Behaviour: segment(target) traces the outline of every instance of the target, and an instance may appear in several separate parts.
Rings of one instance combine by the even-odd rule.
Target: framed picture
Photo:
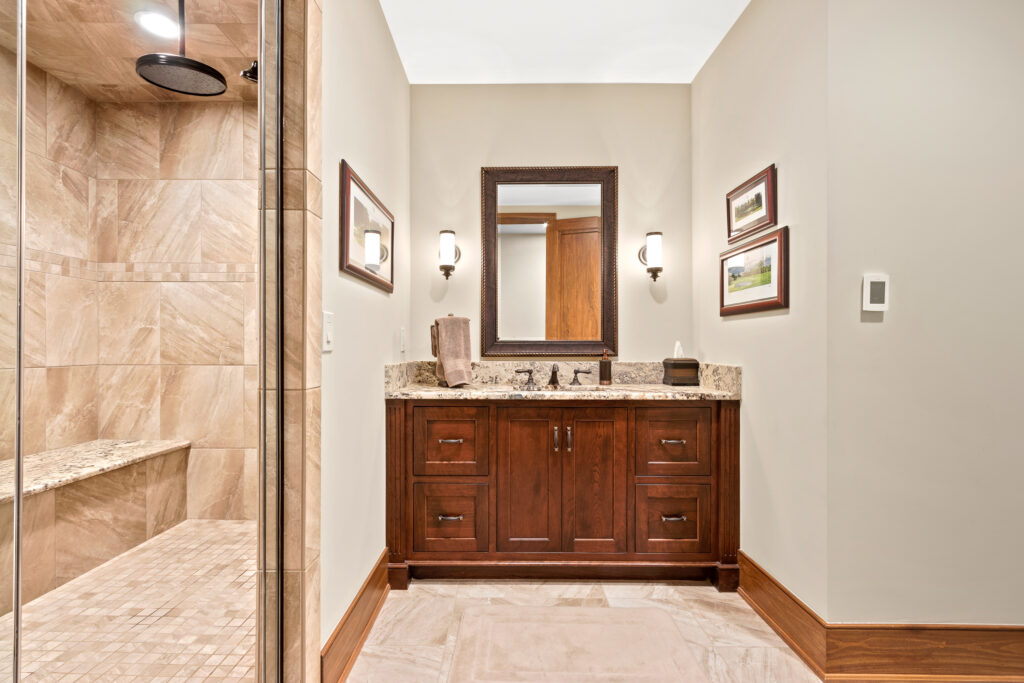
[[[394,217],[345,161],[341,161],[340,266],[342,270],[368,282],[389,293],[394,289],[393,269],[394,257]]]
[[[788,265],[788,227],[783,227],[752,241],[722,253],[720,257],[720,315],[723,316],[785,308],[789,308]]]
[[[727,194],[727,234],[729,243],[735,242],[754,232],[776,225],[776,168],[773,164]]]

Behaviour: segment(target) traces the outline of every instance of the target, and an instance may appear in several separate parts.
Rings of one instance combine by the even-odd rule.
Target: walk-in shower
[[[280,7],[274,0],[189,0],[189,57],[185,57],[185,3],[127,0],[0,0],[0,680],[192,679],[276,681],[280,676],[280,414],[280,313]],[[260,79],[243,78],[258,54]]]

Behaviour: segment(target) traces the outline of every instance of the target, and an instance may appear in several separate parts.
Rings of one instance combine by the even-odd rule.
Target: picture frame
[[[772,164],[728,193],[726,197],[727,211],[727,237],[729,243],[737,242],[758,231],[777,225],[777,189],[776,166]]]
[[[783,227],[765,235],[721,253],[719,270],[720,288],[720,316],[727,316],[755,312],[789,308],[789,227]]]
[[[342,160],[340,167],[340,269],[389,293],[394,291],[394,216],[375,195],[346,161]],[[366,257],[366,231],[379,233],[380,251],[380,264],[368,264]]]

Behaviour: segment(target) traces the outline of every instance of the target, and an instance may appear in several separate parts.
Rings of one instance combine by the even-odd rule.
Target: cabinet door
[[[564,445],[560,409],[528,407],[502,407],[498,412],[497,485],[497,550],[501,552],[556,552],[561,550],[561,451]]]
[[[561,458],[562,464],[565,551],[588,553],[624,553],[627,549],[626,499],[627,495],[627,412],[625,408],[576,408],[564,410],[565,435]]]

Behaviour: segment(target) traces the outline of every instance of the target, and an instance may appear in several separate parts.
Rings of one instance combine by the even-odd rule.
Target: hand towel
[[[454,387],[470,384],[472,379],[470,327],[468,318],[450,315],[446,317],[436,319],[431,329],[432,350],[438,361],[436,365],[436,374],[441,383]]]

